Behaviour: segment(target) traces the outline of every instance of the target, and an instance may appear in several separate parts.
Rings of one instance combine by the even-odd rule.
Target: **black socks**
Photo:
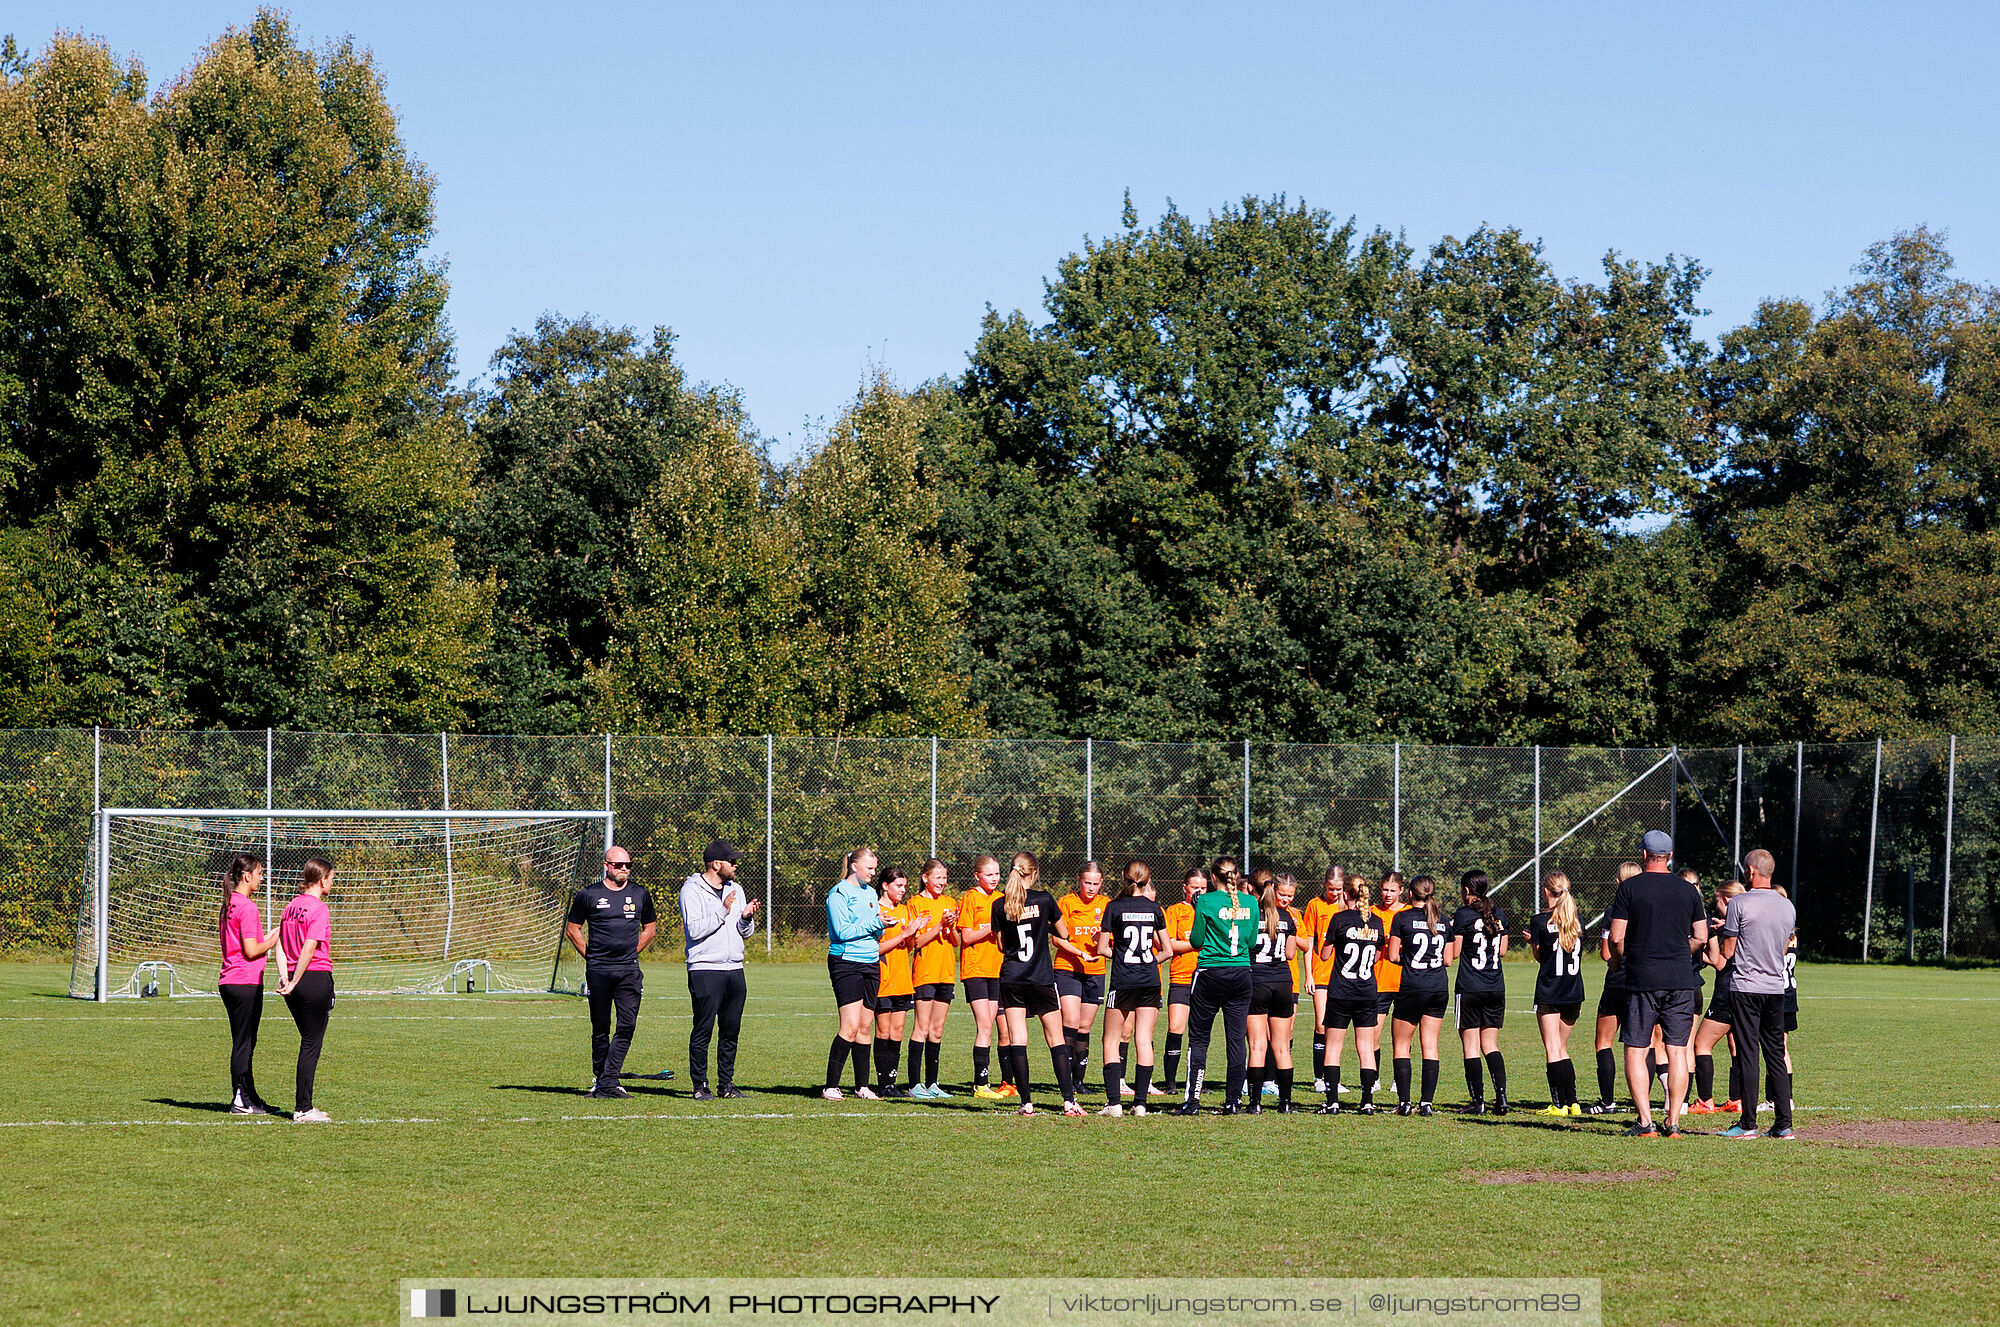
[[[1420,1100],[1424,1103],[1433,1102],[1440,1071],[1441,1061],[1434,1059],[1424,1059],[1422,1063],[1422,1088]]]
[[[1507,1089],[1506,1074],[1503,1055],[1498,1051],[1485,1053],[1484,1059],[1492,1080],[1496,1097],[1505,1096]]]
[[[1315,1073],[1315,1078],[1325,1078],[1327,1069],[1326,1056],[1327,1039],[1323,1030],[1315,1032],[1313,1040],[1313,1062]]]
[[[1291,1105],[1294,1080],[1294,1070],[1290,1068],[1280,1068],[1273,1071],[1278,1088],[1279,1100],[1282,1107]]]
[[[1699,1054],[1695,1056],[1696,1098],[1701,1101],[1712,1101],[1714,1078],[1714,1058],[1712,1054],[1703,1055]]]
[[[1165,1043],[1163,1086],[1172,1092],[1177,1079],[1177,1073],[1182,1056],[1185,1033],[1168,1033]]]
[[[1137,1068],[1137,1075],[1134,1083],[1136,1104],[1141,1105],[1145,1104],[1150,1094],[1153,1066],[1142,1064]]]
[[[1565,1059],[1546,1063],[1545,1068],[1551,1096],[1551,1103],[1556,1106],[1566,1106],[1577,1103],[1575,1066],[1573,1060]]]
[[[1109,1105],[1117,1105],[1121,1103],[1120,1084],[1122,1080],[1122,1068],[1116,1060],[1103,1064],[1104,1085]]]
[[[1320,1076],[1325,1082],[1324,1094],[1326,1103],[1333,1104],[1336,1100],[1339,1088],[1340,1065],[1328,1065]]]
[[[1073,1067],[1069,1046],[1050,1048],[1057,1083],[1063,1102],[1072,1102],[1075,1098]],[[1026,1069],[1026,1050],[1022,1054],[1022,1067],[1024,1078]],[[1025,1102],[1026,1096],[1025,1089],[1022,1096]]]
[[[853,1042],[851,1046],[851,1054],[854,1079],[854,1085],[857,1091],[867,1086],[868,1055],[869,1043]]]
[[[929,1044],[913,1037],[909,1044],[907,1078],[910,1085],[914,1086],[924,1082],[922,1075],[924,1047]]]
[[[975,1045],[973,1049],[974,1075],[975,1085],[988,1085],[990,1081],[990,1069],[991,1047]]]
[[[924,1071],[923,1082],[928,1086],[937,1086],[940,1068],[941,1042],[934,1041],[926,1043],[924,1054]]]
[[[1406,1057],[1392,1059],[1392,1070],[1396,1093],[1399,1104],[1407,1104],[1410,1098],[1412,1061]]]
[[[1596,1061],[1599,1093],[1598,1100],[1603,1103],[1608,1103],[1614,1100],[1616,1077],[1616,1053],[1614,1048],[1607,1047],[1596,1051]]]
[[[1485,1093],[1481,1059],[1477,1056],[1463,1058],[1464,1073],[1470,1099],[1474,1101],[1484,1100]]]
[[[1361,1094],[1363,1104],[1373,1104],[1374,1097],[1379,1078],[1378,1069],[1364,1068],[1360,1070]]]
[[[879,1038],[875,1043],[874,1060],[878,1087],[888,1089],[894,1086],[900,1047],[894,1042]]]
[[[840,1087],[843,1070],[852,1047],[846,1039],[836,1036],[832,1042],[829,1055],[825,1087],[836,1090]]]

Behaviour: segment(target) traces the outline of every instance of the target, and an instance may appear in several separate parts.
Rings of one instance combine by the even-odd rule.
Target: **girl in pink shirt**
[[[223,876],[226,890],[219,918],[219,936],[222,960],[217,986],[231,1026],[232,1115],[255,1115],[269,1113],[254,1084],[253,1061],[264,997],[263,977],[267,954],[279,942],[279,932],[264,933],[259,909],[249,896],[262,884],[266,864],[256,855],[236,853]]]
[[[334,996],[330,950],[330,912],[325,902],[335,868],[324,856],[309,856],[303,866],[300,891],[286,907],[281,918],[280,941],[291,972],[279,987],[301,1035],[296,1079],[294,1122],[328,1122],[330,1117],[313,1105],[314,1080]]]

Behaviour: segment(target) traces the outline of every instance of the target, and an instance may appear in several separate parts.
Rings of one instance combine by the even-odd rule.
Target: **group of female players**
[[[1396,1114],[1432,1116],[1440,1069],[1442,1026],[1448,1011],[1458,1032],[1470,1113],[1509,1112],[1507,1068],[1500,1046],[1510,928],[1485,871],[1470,870],[1459,879],[1457,907],[1447,915],[1434,878],[1389,872],[1378,884],[1334,866],[1318,896],[1297,910],[1297,880],[1262,868],[1245,880],[1231,857],[1185,873],[1183,900],[1162,908],[1148,863],[1129,862],[1111,898],[1097,863],[1086,863],[1073,890],[1058,900],[1044,886],[1035,855],[1016,852],[1004,877],[994,856],[977,858],[972,890],[952,900],[945,863],[927,860],[915,896],[901,871],[877,873],[875,853],[859,848],[846,859],[847,883],[876,888],[882,913],[877,942],[879,981],[872,997],[843,988],[843,1036],[852,1044],[873,1013],[875,1085],[866,1081],[867,1054],[837,1038],[823,1095],[841,1099],[840,1065],[852,1056],[857,1096],[935,1099],[953,1095],[939,1080],[940,1049],[957,973],[974,1016],[973,1095],[1034,1113],[1029,1026],[1039,1022],[1065,1115],[1080,1115],[1091,1033],[1101,1006],[1105,1115],[1144,1114],[1155,1097],[1183,1097],[1174,1113],[1197,1114],[1214,1023],[1222,1020],[1228,1070],[1221,1112],[1259,1113],[1268,1092],[1277,1112],[1294,1112],[1293,1034],[1302,992],[1312,1003],[1314,1087],[1322,1114],[1376,1113],[1383,1024],[1389,1027]],[[1538,965],[1533,1005],[1544,1050],[1550,1115],[1583,1115],[1568,1041],[1582,1013],[1584,927],[1566,874],[1552,871],[1541,883],[1541,909],[1519,933]],[[1717,997],[1697,1037],[1697,1111],[1723,1109],[1712,1101],[1713,1047],[1728,1034],[1726,973],[1717,945],[1692,961],[1718,969]],[[1625,998],[1612,961],[1598,1010],[1599,1099],[1588,1112],[1614,1110],[1608,1072]],[[1350,1027],[1359,1068],[1359,1102],[1343,1107],[1341,1077]],[[1163,1072],[1156,1083],[1153,1035],[1162,1006],[1168,1011]],[[897,1083],[899,1050],[911,1012],[907,1086]],[[1001,1081],[990,1078],[996,1032]]]

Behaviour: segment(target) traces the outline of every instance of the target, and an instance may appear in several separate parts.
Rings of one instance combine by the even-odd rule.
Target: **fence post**
[[[1916,926],[1915,917],[1916,895],[1915,866],[1914,861],[1906,863],[1906,960],[1914,964],[1916,954]]]
[[[93,946],[96,962],[95,997],[99,1003],[108,1002],[108,835],[102,809],[101,776],[101,725],[95,725],[93,731],[93,834],[96,846],[96,872],[90,886],[95,897]]]
[[[1542,879],[1542,748],[1538,743],[1534,748],[1534,806],[1533,810],[1534,874],[1535,884],[1539,885]],[[1530,898],[1535,897],[1531,889]]]
[[[1875,744],[1875,755],[1868,858],[1864,897],[1864,908],[1861,961],[1867,962],[1872,926],[1872,902],[1876,857],[1882,747],[1882,739],[1878,737]]]
[[[766,892],[765,903],[767,956],[773,952],[773,938],[774,910],[773,897],[774,865],[774,824],[773,801],[774,737],[766,734],[765,838],[766,876]],[[935,835],[935,739],[933,739],[933,842]]]
[[[1676,855],[1679,856],[1678,843],[1678,788],[1684,764],[1678,754],[1678,748],[1676,744],[1670,751],[1672,761],[1670,772],[1669,820],[1668,835],[1676,846]]]
[[[444,822],[447,899],[447,918],[442,957],[448,962],[455,918],[455,888],[452,833],[450,819]],[[448,745],[448,733],[440,732],[442,809],[447,812],[451,811],[450,779]]]
[[[938,762],[938,739],[934,734],[930,739],[929,831],[929,858],[937,857],[937,784]]]
[[[1731,874],[1735,876],[1741,869],[1740,864],[1742,855],[1740,846],[1743,793],[1743,745],[1739,743],[1736,749],[1736,759],[1734,801],[1734,816],[1732,832],[1732,853]]]
[[[1242,830],[1243,838],[1241,870],[1247,876],[1251,868],[1250,860],[1251,848],[1251,824],[1250,820],[1251,804],[1250,740],[1246,738],[1243,742],[1243,813]]]
[[[274,860],[274,831],[272,818],[267,814],[264,890],[265,895],[263,914],[266,933],[271,929],[270,919],[272,903],[272,887],[271,876]],[[266,805],[267,813],[274,808],[274,744],[272,728],[266,727]]]
[[[1950,736],[1948,747],[1948,764],[1943,869],[1943,890],[1941,928],[1941,958],[1949,958],[1950,895],[1955,796],[1956,734]]]
[[[1394,743],[1393,754],[1392,828],[1392,868],[1399,873],[1401,869],[1400,850],[1401,753],[1401,742]]]
[[[1094,744],[1092,738],[1086,737],[1085,745],[1086,765],[1086,793],[1085,860],[1094,860]]]
[[[1800,741],[1796,755],[1792,755],[1792,907],[1798,907],[1798,820],[1806,808],[1806,743]]]

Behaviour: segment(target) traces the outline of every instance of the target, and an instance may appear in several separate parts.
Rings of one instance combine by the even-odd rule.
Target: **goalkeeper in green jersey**
[[[1216,1013],[1222,1013],[1227,1047],[1227,1076],[1223,1115],[1239,1112],[1247,1065],[1246,1023],[1252,996],[1251,958],[1262,914],[1256,895],[1240,890],[1233,861],[1219,860],[1210,874],[1216,884],[1197,899],[1188,943],[1200,954],[1190,994],[1189,1064],[1204,1064]],[[1200,1113],[1195,1074],[1189,1074],[1186,1100],[1174,1113],[1191,1116]]]

